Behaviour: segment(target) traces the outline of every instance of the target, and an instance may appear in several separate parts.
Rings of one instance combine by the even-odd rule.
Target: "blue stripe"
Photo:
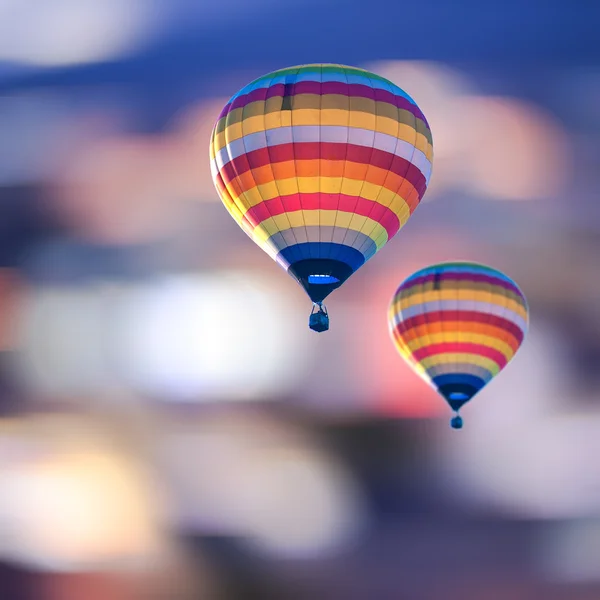
[[[487,383],[480,378],[470,374],[445,374],[433,378],[432,381],[436,387],[440,388],[449,385],[466,385],[471,386],[478,391],[482,389]]]
[[[469,273],[485,275],[505,281],[513,285],[519,289],[516,283],[510,278],[501,272],[491,267],[485,265],[471,264],[449,263],[429,266],[416,272],[405,280],[408,282],[414,279],[424,276],[437,273]]]
[[[348,74],[347,78],[348,84],[355,84],[368,85],[377,89],[382,89],[404,98],[417,107],[415,100],[401,88],[391,82],[384,82],[380,80],[368,78],[362,75]]]
[[[339,282],[338,278],[328,275],[310,275],[308,278],[308,283],[312,285],[317,285],[334,284]]]
[[[309,242],[307,243],[302,243],[287,247],[278,254],[277,259],[281,258],[291,265],[302,260],[325,258],[330,258],[348,264],[354,272],[359,269],[365,262],[365,258],[363,254],[354,248],[340,244],[325,242]]]
[[[276,75],[271,78],[256,80],[250,83],[244,87],[230,99],[229,104],[238,97],[258,89],[270,87],[277,84],[284,83],[293,83],[307,81],[313,81],[319,83],[324,83],[333,81],[337,82],[353,84],[359,84],[378,89],[387,91],[404,98],[416,106],[416,102],[402,89],[391,82],[385,82],[378,79],[371,79],[366,75],[362,75],[358,73],[347,74],[341,73],[323,73],[321,78],[321,70],[312,72],[304,72],[297,75]]]

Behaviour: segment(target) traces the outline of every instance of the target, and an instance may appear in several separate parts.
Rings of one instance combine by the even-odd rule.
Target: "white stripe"
[[[229,142],[225,147],[216,152],[216,162],[220,169],[232,159],[236,158],[247,152],[273,146],[294,142],[321,142],[347,143],[380,150],[394,154],[412,163],[423,174],[428,184],[431,174],[431,163],[423,152],[419,150],[409,143],[393,136],[369,130],[339,126],[296,126],[292,127],[280,127],[254,133],[247,135],[242,138]]]
[[[483,367],[473,364],[460,362],[450,364],[444,363],[433,366],[426,369],[428,375],[432,378],[440,375],[449,374],[468,374],[478,377],[487,383],[493,378],[492,372]]]
[[[503,306],[482,302],[478,302],[454,300],[444,300],[442,301],[432,301],[413,305],[403,309],[394,315],[394,321],[395,325],[412,317],[432,312],[445,311],[451,312],[459,310],[472,310],[483,313],[501,317],[516,324],[523,332],[527,332],[527,324],[523,318],[513,311]]]

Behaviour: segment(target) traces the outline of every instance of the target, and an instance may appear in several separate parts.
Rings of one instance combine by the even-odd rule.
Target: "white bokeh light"
[[[465,428],[459,432],[443,428],[438,439],[439,480],[444,492],[469,505],[487,506],[508,514],[526,518],[563,519],[600,516],[600,476],[591,459],[600,452],[600,439],[597,434],[600,426],[600,412],[591,410],[579,413],[561,403],[568,390],[568,383],[554,366],[561,362],[560,348],[555,339],[555,332],[544,329],[541,323],[533,325],[523,345],[509,366],[462,410]]]
[[[274,298],[274,288],[259,275],[232,273],[197,276],[174,276],[155,282],[131,296],[128,306],[121,314],[121,344],[124,370],[129,381],[140,390],[181,400],[197,401],[204,397],[208,399],[263,399],[274,394],[280,395],[293,387],[306,371],[307,357],[302,338],[298,339],[294,334],[303,318],[286,299]]]
[[[0,60],[19,62],[43,66],[61,66],[105,60],[121,56],[133,50],[150,36],[157,22],[155,11],[149,10],[145,0],[46,0],[1,0],[0,5]]]
[[[87,441],[72,428],[78,424],[59,421],[55,425],[36,426],[32,420],[17,426],[13,432],[0,434],[0,556],[6,560],[56,572],[151,568],[161,556],[162,540],[157,521],[160,509],[155,488],[138,464],[119,452],[108,449],[107,445]]]
[[[25,386],[34,393],[48,396],[63,395],[74,397],[95,392],[113,392],[118,385],[112,355],[114,348],[111,325],[112,316],[118,308],[124,293],[123,288],[97,283],[80,287],[70,286],[39,288],[33,288],[21,307],[18,326],[19,350],[14,363],[16,372]]]
[[[306,346],[312,338],[306,324],[306,306],[300,294],[282,294],[275,281],[256,272],[224,272],[211,274],[159,276],[144,283],[91,282],[83,285],[34,289],[22,307],[18,325],[19,349],[14,365],[22,383],[41,398],[62,395],[73,398],[89,395],[107,402],[115,394],[128,389],[170,401],[264,400],[281,397],[294,388],[309,371],[312,357]]]
[[[402,88],[415,100],[429,122],[433,136],[434,156],[432,176],[424,201],[439,197],[451,190],[466,191],[479,197],[497,200],[531,200],[559,197],[567,180],[570,156],[567,133],[558,121],[538,106],[516,98],[487,96],[478,91],[473,81],[459,71],[441,63],[422,61],[384,61],[366,65],[368,69],[387,78]]]
[[[178,423],[176,429],[165,433],[160,445],[161,462],[168,467],[174,490],[171,518],[183,522],[183,526],[205,534],[231,535],[243,539],[245,544],[256,552],[276,558],[312,558],[335,553],[357,540],[366,529],[368,517],[365,501],[360,486],[349,469],[338,459],[291,423],[261,413],[239,411],[216,415],[205,415],[196,422]],[[193,457],[194,469],[189,471],[190,457]]]

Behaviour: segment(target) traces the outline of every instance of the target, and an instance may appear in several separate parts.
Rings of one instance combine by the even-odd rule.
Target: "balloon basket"
[[[458,414],[452,418],[450,422],[451,427],[456,430],[462,429],[463,427],[463,420]]]
[[[309,328],[312,330],[320,333],[329,330],[329,319],[328,314],[325,307],[320,303],[318,303],[313,306],[313,310],[310,315],[309,320]],[[315,312],[315,308],[319,308],[317,312]]]

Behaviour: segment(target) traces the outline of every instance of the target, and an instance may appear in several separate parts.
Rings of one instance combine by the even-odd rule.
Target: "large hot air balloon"
[[[414,101],[403,90],[382,77],[358,68],[327,64],[314,64],[279,70],[255,80],[232,97],[222,111],[213,130],[210,146],[211,169],[216,188],[227,210],[247,234],[299,282],[314,303],[309,323],[312,330],[321,331],[328,329],[329,321],[323,301],[390,240],[406,222],[424,195],[430,178],[433,152],[431,132],[424,116]]]
[[[456,414],[451,422],[453,428],[460,429],[463,423],[458,411],[505,367],[521,346],[528,327],[528,306],[524,295],[515,282],[500,272],[485,265],[463,262],[454,262],[433,265],[414,273],[399,286],[389,306],[389,328],[398,351],[411,367],[445,399]]]

